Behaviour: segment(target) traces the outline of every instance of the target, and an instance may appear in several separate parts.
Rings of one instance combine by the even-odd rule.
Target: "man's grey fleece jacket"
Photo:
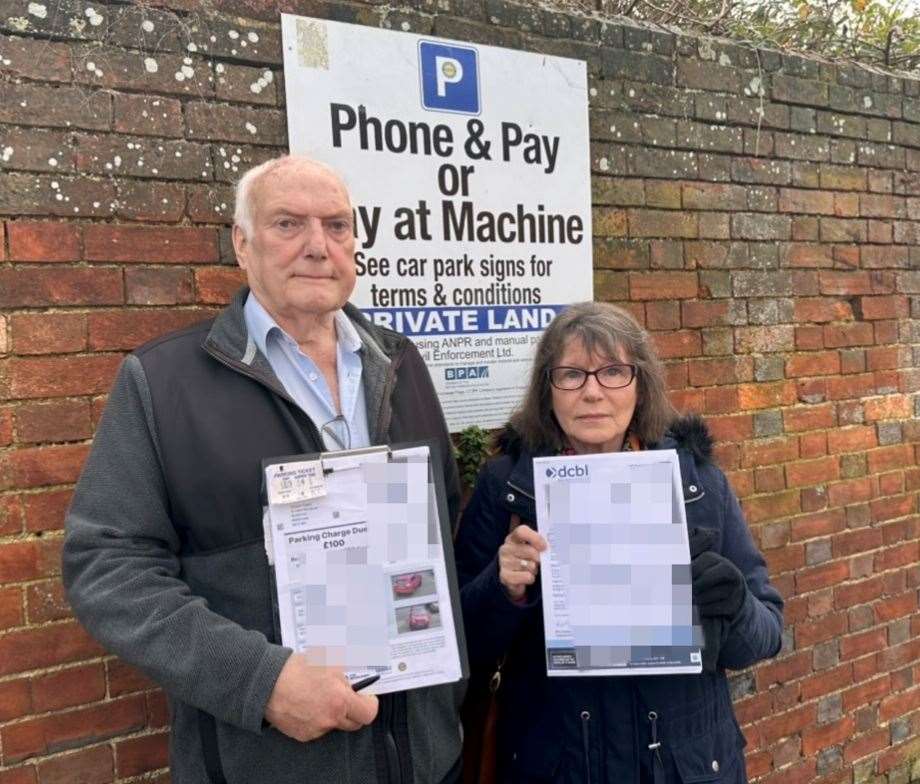
[[[79,620],[108,649],[145,672],[166,690],[172,707],[171,772],[176,784],[265,784],[441,782],[461,755],[458,709],[464,685],[420,689],[381,698],[378,719],[357,733],[336,731],[302,744],[262,724],[264,708],[290,650],[281,646],[274,618],[269,569],[262,542],[261,458],[319,451],[318,429],[289,397],[247,334],[243,316],[244,288],[215,320],[155,339],[128,356],[120,369],[67,517],[63,570],[68,596]],[[443,468],[452,522],[460,506],[458,475],[442,413],[428,373],[415,346],[402,335],[373,326],[349,305],[345,308],[362,338],[363,378],[372,444],[431,439]]]

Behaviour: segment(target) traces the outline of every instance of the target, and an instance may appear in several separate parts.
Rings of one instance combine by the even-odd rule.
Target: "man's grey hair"
[[[286,167],[303,165],[310,166],[326,171],[341,183],[347,196],[348,191],[343,178],[337,171],[328,165],[304,155],[286,154],[266,161],[250,169],[240,178],[235,187],[235,197],[234,224],[240,227],[244,235],[248,238],[252,236],[254,215],[252,200],[252,192],[253,186],[262,176],[270,174]]]

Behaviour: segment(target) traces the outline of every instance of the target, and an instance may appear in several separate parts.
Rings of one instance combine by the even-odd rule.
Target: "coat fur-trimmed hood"
[[[704,463],[712,461],[713,439],[703,418],[697,414],[689,414],[676,418],[670,425],[662,441],[662,446],[672,446],[668,442],[673,441],[675,447],[686,449],[692,453],[697,462]],[[525,446],[521,434],[509,423],[496,433],[493,442],[493,451],[497,454],[507,454],[517,458]]]

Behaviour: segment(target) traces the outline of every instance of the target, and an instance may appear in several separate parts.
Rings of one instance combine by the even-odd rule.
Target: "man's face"
[[[252,186],[253,229],[247,238],[239,226],[234,226],[233,237],[238,263],[246,272],[249,286],[265,309],[276,319],[295,320],[304,316],[322,316],[340,309],[350,296],[355,284],[354,238],[350,200],[341,182],[325,170],[305,164],[293,164],[262,176]]]

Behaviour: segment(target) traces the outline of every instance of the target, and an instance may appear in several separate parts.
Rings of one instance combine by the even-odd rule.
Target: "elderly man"
[[[309,159],[287,155],[249,171],[238,184],[233,244],[249,284],[214,321],[158,338],[128,355],[118,375],[67,518],[64,573],[69,598],[80,620],[109,649],[148,674],[167,691],[173,710],[170,768],[177,784],[352,782],[454,782],[459,776],[458,686],[422,689],[378,698],[353,692],[340,669],[313,665],[280,645],[273,610],[271,577],[263,545],[260,461],[265,457],[421,439],[433,441],[444,471],[452,521],[458,508],[459,484],[445,423],[428,374],[414,345],[401,335],[371,325],[347,302],[355,283],[353,216],[347,189],[333,171]]]

